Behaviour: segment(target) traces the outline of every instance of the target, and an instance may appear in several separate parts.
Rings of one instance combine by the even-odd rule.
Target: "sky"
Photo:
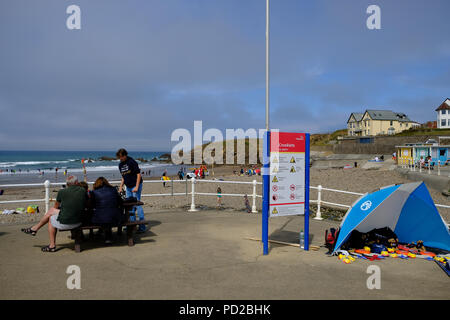
[[[218,128],[225,134],[225,128],[265,128],[265,0],[38,0],[2,0],[0,4],[0,150],[115,150],[120,147],[143,151],[169,151],[177,142],[171,142],[171,133],[179,127],[193,131],[194,120],[203,120],[203,129]],[[283,131],[319,133],[344,128],[351,112],[362,112],[366,109],[386,109],[405,113],[413,120],[421,123],[437,119],[435,110],[450,94],[450,0],[369,0],[271,0],[270,15],[270,126]],[[366,26],[367,6],[377,4],[381,10],[381,30],[369,30]],[[81,30],[68,30],[66,8],[73,3],[81,8]]]

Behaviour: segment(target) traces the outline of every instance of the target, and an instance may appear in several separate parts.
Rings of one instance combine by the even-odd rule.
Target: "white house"
[[[437,128],[450,128],[450,99],[447,98],[436,110],[437,112]]]

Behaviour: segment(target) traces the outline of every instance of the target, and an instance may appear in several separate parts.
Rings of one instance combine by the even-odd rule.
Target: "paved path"
[[[54,254],[41,253],[40,247],[47,244],[47,229],[41,230],[35,238],[20,232],[21,225],[0,226],[0,299],[227,299],[450,299],[449,279],[435,263],[422,260],[406,261],[393,259],[373,263],[381,267],[381,290],[368,290],[366,284],[368,276],[366,269],[370,262],[360,260],[348,266],[333,257],[326,257],[324,247],[317,252],[306,252],[295,247],[272,245],[269,256],[261,256],[262,248],[259,242],[243,240],[247,237],[260,237],[260,215],[237,212],[215,211],[204,211],[193,213],[183,211],[151,213],[152,228],[150,232],[141,236],[137,244],[131,248],[126,247],[124,238],[113,246],[106,247],[100,242],[86,244],[82,253],[76,254],[67,232],[58,234],[58,245],[61,250]],[[271,219],[270,232],[275,239],[298,242],[298,231],[303,225],[303,217],[283,217]],[[70,265],[78,265],[81,269],[81,290],[69,290],[66,286],[66,268]],[[312,244],[322,245],[324,230],[336,224],[332,222],[311,220]]]

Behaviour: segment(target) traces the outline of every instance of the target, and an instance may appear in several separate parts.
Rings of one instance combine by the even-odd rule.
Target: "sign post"
[[[263,166],[262,170],[263,178],[263,197],[262,220],[262,233],[263,251],[263,255],[268,255],[268,224],[269,210],[270,170],[269,166],[270,154],[270,137],[269,114],[269,107],[270,103],[269,94],[269,17],[270,7],[269,0],[266,0],[266,98],[265,119],[266,129],[264,137],[263,152]]]
[[[266,131],[264,136],[263,155],[263,172],[262,170],[263,178],[263,186],[262,221],[262,233],[263,251],[263,255],[268,255],[268,229],[269,207],[270,185],[270,132],[271,131]]]
[[[269,216],[279,216],[304,214],[304,233],[305,237],[304,246],[304,250],[309,250],[309,161],[310,135],[306,133],[280,133],[277,131],[271,132],[269,124],[269,106],[270,102],[269,95],[269,0],[266,0],[266,110],[266,129],[264,137],[263,150],[263,166],[262,170],[263,180],[262,227],[263,254],[268,255],[268,230]],[[272,169],[277,168],[277,178],[273,182]],[[273,162],[271,151],[278,154],[277,162]],[[283,141],[287,139],[287,143]]]
[[[304,249],[309,251],[309,134],[305,133],[293,133],[273,131],[267,133],[264,142],[264,178],[263,203],[263,231],[262,238],[264,246],[264,255],[268,250],[268,218],[273,217],[295,215],[300,215],[304,214],[304,232],[305,238]]]
[[[306,132],[305,137],[305,200],[304,223],[304,232],[305,236],[304,249],[309,252],[309,211],[310,205],[309,207],[310,201],[310,134]]]

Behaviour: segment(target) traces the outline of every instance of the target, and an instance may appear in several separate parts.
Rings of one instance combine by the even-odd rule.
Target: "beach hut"
[[[423,182],[415,182],[385,187],[377,191],[365,195],[359,198],[347,212],[341,224],[339,234],[334,251],[337,251],[345,243],[354,229],[365,234],[373,229],[389,227],[397,235],[399,242],[404,243],[416,242],[422,240],[425,246],[442,249],[450,251],[450,235],[449,228],[439,213],[430,195],[428,190]]]
[[[414,143],[412,144],[407,144],[399,146],[396,146],[397,151],[398,163],[400,165],[407,165],[410,163],[418,163],[422,157],[425,161],[427,157],[431,156],[431,165],[437,165],[439,160],[441,165],[447,165],[450,161],[450,145],[440,145],[436,143]]]
[[[431,155],[431,145],[422,144],[418,144],[414,146],[415,151],[414,154],[414,158],[415,162],[419,162],[421,159],[421,158],[425,159],[429,156]]]
[[[449,160],[450,160],[449,156],[450,156],[449,150],[450,146],[448,145],[440,145],[436,146],[432,146],[431,149],[432,164],[437,166],[438,161],[440,161],[440,165],[446,165]]]
[[[406,146],[397,146],[397,163],[400,165],[408,165],[413,163],[413,146],[409,145],[404,145]]]

